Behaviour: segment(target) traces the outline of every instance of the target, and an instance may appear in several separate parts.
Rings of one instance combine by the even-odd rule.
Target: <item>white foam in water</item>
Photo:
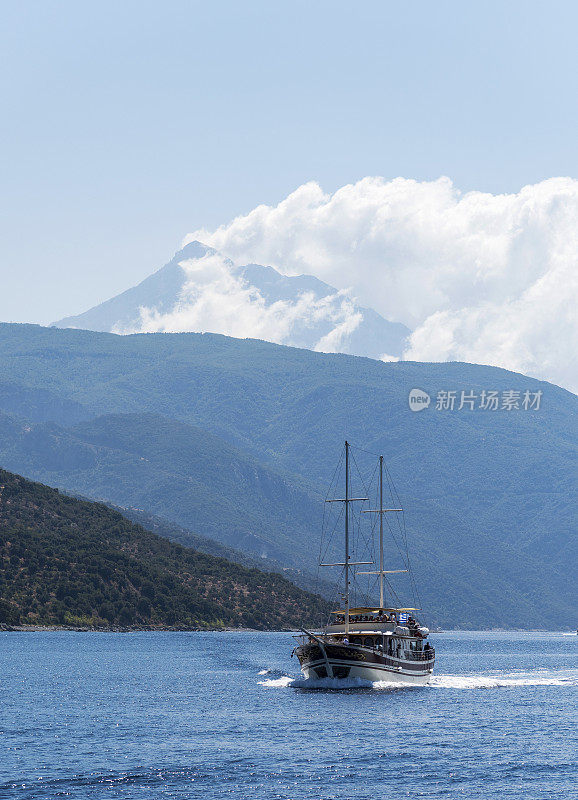
[[[533,673],[505,673],[501,675],[475,676],[468,676],[446,675],[433,676],[429,685],[433,688],[449,688],[466,689],[532,686],[573,686],[578,685],[578,671],[572,670],[562,673],[553,671]]]
[[[379,688],[377,684],[358,678],[336,679],[338,678],[312,678],[306,679],[302,677],[297,678],[289,676],[281,676],[281,677],[268,679],[257,682],[261,685],[267,688],[291,688],[329,690],[366,689]],[[395,688],[399,685],[388,683],[386,686]],[[268,670],[262,670],[259,675],[267,674]]]
[[[378,681],[372,684],[372,688],[379,690],[404,689],[424,688],[424,684],[411,684],[406,682],[382,681]]]
[[[315,679],[296,678],[287,675],[258,682],[266,688],[288,688],[337,690],[358,689],[362,688],[379,690],[427,688],[440,689],[469,689],[502,688],[529,686],[578,686],[578,670],[569,670],[564,672],[545,671],[533,673],[510,673],[472,676],[446,675],[432,676],[430,683],[423,686],[401,682],[381,681],[372,683],[358,678],[340,679],[331,678]],[[267,674],[269,670],[262,670],[259,675]]]
[[[285,688],[291,685],[295,679],[289,676],[284,676],[274,679],[267,679],[263,681],[259,681],[259,684],[267,688]],[[267,674],[268,671],[263,671],[258,674]]]

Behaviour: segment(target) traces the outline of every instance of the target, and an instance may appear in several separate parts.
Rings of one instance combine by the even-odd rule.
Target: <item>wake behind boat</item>
[[[325,501],[342,503],[344,510],[345,557],[343,561],[319,566],[343,567],[344,571],[344,608],[333,612],[329,621],[320,633],[303,629],[295,651],[305,678],[333,678],[338,679],[357,678],[373,682],[378,681],[413,684],[425,684],[429,682],[435,664],[435,651],[428,641],[429,629],[420,625],[413,613],[420,609],[412,607],[386,607],[384,600],[386,575],[407,572],[409,568],[401,570],[384,570],[384,515],[393,512],[400,513],[402,508],[383,508],[383,455],[379,459],[379,507],[361,512],[379,515],[379,569],[374,571],[353,572],[356,566],[371,565],[373,561],[352,561],[350,553],[351,516],[350,505],[355,502],[366,502],[369,497],[352,497],[350,491],[350,444],[345,441],[345,496]],[[350,607],[350,594],[351,578],[360,574],[379,576],[380,601],[378,606]]]

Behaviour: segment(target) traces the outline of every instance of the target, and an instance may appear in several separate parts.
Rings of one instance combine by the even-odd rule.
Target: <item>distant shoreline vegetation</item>
[[[241,627],[200,627],[174,626],[147,626],[141,625],[122,627],[108,627],[65,625],[12,625],[0,623],[0,632],[12,632],[35,633],[68,631],[66,632],[111,633],[157,632],[159,633],[173,632],[204,633],[231,633],[280,632],[291,632],[295,630],[291,628],[268,629],[265,631],[261,629]]]
[[[0,623],[0,633],[7,632],[30,633],[65,632],[92,633],[248,633],[296,633],[300,630],[294,627],[278,628],[221,627],[155,626],[147,626],[141,625],[122,627],[95,627],[68,625],[9,625],[5,623]],[[481,629],[449,628],[441,630],[431,629],[431,633],[437,635],[461,633],[510,633],[514,632],[532,634],[548,633],[552,635],[561,634],[576,634],[576,630],[568,629],[553,630],[549,628],[530,629],[518,628],[493,628]]]

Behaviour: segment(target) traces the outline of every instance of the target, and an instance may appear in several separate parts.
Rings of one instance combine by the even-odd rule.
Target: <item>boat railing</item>
[[[426,650],[419,651],[408,649],[400,649],[400,653],[399,658],[416,661],[433,661],[435,658],[435,649],[431,646]],[[388,653],[386,648],[379,642],[374,643],[373,645],[369,646],[363,642],[352,641],[347,644],[353,647],[364,647],[385,655],[389,655],[395,658],[397,655]],[[330,636],[327,637],[327,642],[331,644],[343,644],[342,640]]]
[[[390,654],[385,651],[384,650],[374,646],[373,649],[386,655],[389,655],[396,658],[413,661],[431,661],[435,660],[435,650],[432,646],[427,650],[419,651],[403,649],[399,649],[399,655],[395,655],[398,652],[396,647],[396,653]]]
[[[413,661],[433,661],[435,658],[435,651],[433,647],[426,651],[418,651],[402,649],[398,650],[396,648],[393,654],[383,653],[386,655],[390,655],[395,658]]]
[[[431,646],[426,650],[417,651],[417,650],[400,649],[398,657],[396,654],[389,654],[380,643],[377,642],[368,648],[387,656],[414,661],[431,661],[435,660],[435,649]],[[300,645],[313,644],[313,639],[309,636],[305,634],[299,634],[294,636]],[[321,638],[328,644],[344,645],[342,640],[331,635],[323,635],[322,633]],[[361,647],[369,647],[365,643],[353,641],[345,645],[354,648]]]
[[[407,658],[414,660],[422,660],[427,661],[435,659],[435,650],[432,646],[428,650],[420,651],[405,651],[407,654]]]

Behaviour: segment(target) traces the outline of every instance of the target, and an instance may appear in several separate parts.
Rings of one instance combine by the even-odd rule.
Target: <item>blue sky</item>
[[[316,179],[327,192],[369,175],[430,180],[447,174],[459,189],[506,193],[553,176],[576,176],[578,134],[576,40],[578,5],[570,2],[399,3],[303,2],[27,2],[2,3],[0,78],[4,119],[0,131],[2,191],[0,320],[46,322],[81,311],[131,285],[167,261],[187,231],[222,224],[262,203],[274,204],[304,182]]]

